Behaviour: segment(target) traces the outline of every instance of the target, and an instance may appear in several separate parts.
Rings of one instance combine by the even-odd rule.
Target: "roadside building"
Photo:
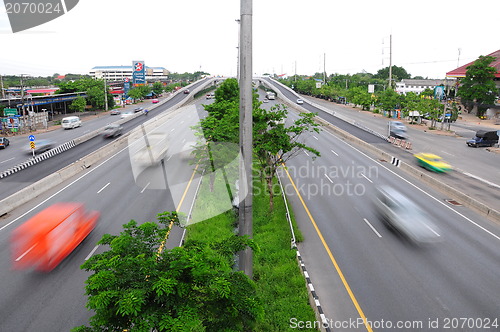
[[[425,90],[428,89],[434,90],[435,87],[441,85],[447,87],[451,86],[453,82],[449,80],[441,79],[402,79],[401,82],[396,82],[396,87],[395,91],[399,94],[405,94],[409,92],[413,92],[419,94]]]
[[[97,66],[92,68],[89,73],[92,78],[100,79],[104,78],[108,81],[122,81],[127,78],[132,79],[133,70],[133,66],[129,65],[130,66]],[[146,81],[150,82],[161,81],[166,81],[170,72],[163,67],[150,67],[146,66],[145,71],[145,75]]]

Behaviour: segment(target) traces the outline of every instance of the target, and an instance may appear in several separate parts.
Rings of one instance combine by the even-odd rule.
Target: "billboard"
[[[146,83],[145,76],[145,65],[144,61],[133,61],[133,86],[139,85],[143,85]]]

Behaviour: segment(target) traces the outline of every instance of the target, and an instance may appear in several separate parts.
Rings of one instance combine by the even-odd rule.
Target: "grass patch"
[[[264,332],[270,331],[277,332],[290,330],[290,319],[295,318],[299,321],[316,321],[315,314],[309,303],[305,282],[296,259],[296,251],[291,248],[291,234],[286,216],[286,208],[280,192],[276,193],[274,199],[274,211],[269,211],[269,197],[265,189],[265,184],[258,180],[254,182],[255,190],[259,195],[254,196],[253,203],[253,238],[261,250],[254,252],[253,261],[253,271],[259,297],[264,307],[264,317],[257,325],[253,331]],[[205,241],[209,242],[223,239],[233,234],[238,218],[236,211],[230,210],[205,220],[189,225],[186,240]],[[205,214],[202,210],[209,209],[211,214],[219,209],[222,200],[229,201],[225,182],[217,176],[214,182],[214,192],[210,191],[209,183],[205,180],[200,189],[200,193],[193,209],[193,217],[199,218]],[[298,229],[293,218],[293,212],[290,211],[295,234],[298,242],[302,240],[302,234]],[[302,331],[318,331],[315,329],[302,329]]]

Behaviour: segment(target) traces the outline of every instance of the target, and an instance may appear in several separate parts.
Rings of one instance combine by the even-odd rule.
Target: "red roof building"
[[[446,77],[455,78],[461,78],[466,76],[467,67],[471,65],[475,61],[473,61],[446,73]],[[495,59],[490,65],[490,66],[495,68],[497,71],[495,75],[496,78],[500,78],[500,50],[499,50],[487,55],[495,58]]]

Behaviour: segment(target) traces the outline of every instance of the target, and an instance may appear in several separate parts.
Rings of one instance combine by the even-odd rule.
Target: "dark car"
[[[497,131],[488,131],[480,130],[476,132],[476,136],[470,140],[466,142],[469,147],[480,147],[484,146],[491,147],[493,146],[499,142],[499,138],[498,133]]]
[[[189,89],[186,89],[186,91],[185,89],[183,93],[185,94],[189,94],[190,93]]]
[[[121,115],[121,111],[119,110],[115,110],[117,109],[113,110],[110,112],[110,115]]]
[[[108,125],[104,128],[103,135],[104,138],[112,138],[121,135],[123,127],[121,125],[114,123]]]
[[[134,107],[134,112],[137,113],[143,111],[143,107],[136,107],[135,109]]]
[[[0,148],[4,149],[9,145],[9,141],[8,139],[4,137],[0,137]]]
[[[33,142],[35,143],[35,147],[34,151],[36,155],[37,154],[45,152],[51,149],[55,146],[55,142],[48,139],[43,139]],[[27,152],[32,155],[33,151],[28,145]]]

